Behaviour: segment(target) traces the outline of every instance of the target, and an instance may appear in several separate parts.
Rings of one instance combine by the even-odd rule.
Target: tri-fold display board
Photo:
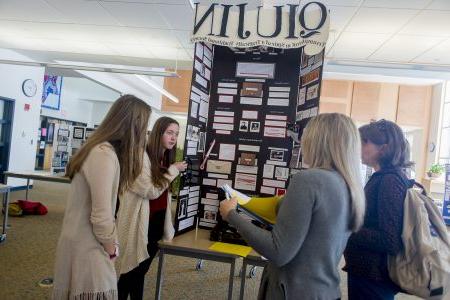
[[[251,46],[235,47],[242,41],[230,40],[222,47],[227,24],[222,20],[220,33],[215,35],[203,30],[205,36],[199,36],[198,32],[202,32],[201,26],[214,11],[216,3],[203,8],[203,17],[196,17],[202,10],[197,4],[194,31],[195,51],[184,154],[190,165],[181,182],[175,225],[178,234],[196,227],[211,228],[217,224],[220,197],[219,188],[226,184],[246,194],[263,196],[284,195],[289,183],[289,177],[302,167],[299,142],[301,134],[309,119],[318,114],[325,41],[320,44],[319,40],[326,40],[317,29],[329,20],[321,5],[318,26],[301,31],[296,44],[280,37],[275,38],[278,49],[265,45],[275,41],[268,38],[255,40]],[[306,4],[298,13],[301,26],[306,27],[304,17]],[[283,25],[279,31],[294,35],[292,19],[289,28]],[[295,14],[298,5],[286,6],[291,16]],[[236,12],[230,11],[224,18],[239,18]],[[246,19],[246,26],[259,26]],[[316,50],[305,51],[310,46]],[[243,39],[239,33],[235,38]],[[314,42],[307,39],[314,36]],[[253,32],[260,33],[257,27]],[[198,41],[210,41],[214,44]]]

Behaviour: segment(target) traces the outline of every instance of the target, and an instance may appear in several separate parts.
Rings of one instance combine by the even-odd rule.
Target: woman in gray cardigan
[[[302,140],[302,148],[303,162],[310,166],[309,170],[304,170],[292,176],[289,187],[278,211],[277,220],[272,231],[259,228],[242,218],[236,211],[237,200],[233,199],[221,201],[220,212],[223,218],[233,225],[255,250],[269,260],[263,274],[258,299],[336,299],[340,298],[338,265],[350,234],[361,226],[365,209],[359,162],[361,146],[358,131],[351,119],[341,114],[322,114],[312,119],[305,130]]]

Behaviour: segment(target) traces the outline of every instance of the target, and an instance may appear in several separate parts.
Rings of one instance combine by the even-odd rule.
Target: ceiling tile
[[[366,7],[390,8],[396,8],[417,9],[421,9],[425,8],[430,1],[431,0],[377,0],[365,0],[363,6]]]
[[[161,47],[146,47],[148,51],[152,52],[155,56],[156,58],[161,59],[186,60],[190,59],[189,58],[187,54],[184,50],[184,48]]]
[[[357,6],[363,1],[361,0],[320,0],[322,1],[319,1],[327,6]]]
[[[129,33],[133,35],[136,40],[140,43],[150,46],[168,46],[177,48],[181,47],[181,44],[175,35],[175,31],[171,30],[149,29],[145,28],[128,28]]]
[[[46,0],[47,3],[53,8],[59,12],[65,17],[65,21],[72,23],[86,24],[107,25],[119,25],[116,19],[97,2],[92,1],[76,0]]]
[[[416,15],[418,11],[403,9],[402,10],[379,8],[361,8],[346,29],[346,31],[353,32],[380,33],[394,33],[397,31]]]
[[[168,25],[166,24],[164,20],[159,13],[158,9],[155,9],[155,4],[135,3],[107,2],[101,2],[101,4],[120,24],[124,26],[153,28],[168,29]]]
[[[118,55],[122,56],[133,57],[154,58],[155,56],[152,52],[147,50],[143,45],[137,44],[112,43],[104,43],[105,45],[115,51]]]
[[[347,7],[333,6],[331,7],[330,8],[330,30],[338,31],[342,31],[351,19],[353,15],[354,15],[358,8],[356,7]]]
[[[384,42],[390,37],[386,34],[372,34],[358,33],[344,32],[339,38],[334,47],[330,51],[328,55],[332,58],[361,59],[365,59],[377,49]]]
[[[191,31],[174,31],[174,33],[181,45],[186,48],[190,48],[192,49],[194,48],[194,44],[190,42],[191,35]]]
[[[159,0],[120,0],[120,2],[125,2],[142,3],[159,4],[163,2],[166,4],[175,5],[180,5],[189,6],[190,8],[189,0],[163,0],[165,1]],[[100,0],[97,2],[117,2],[117,0]]]
[[[450,1],[446,0],[434,0],[427,8],[427,9],[442,10],[450,10]]]
[[[450,11],[424,10],[410,22],[402,29],[400,33],[403,34],[421,35],[430,36],[441,36],[450,37]]]
[[[0,1],[0,19],[7,20],[23,20],[27,21],[50,22],[61,22],[65,19],[59,12],[49,5],[43,0],[16,0],[12,1]]]
[[[397,35],[390,40],[385,44],[373,55],[368,59],[374,60],[378,60],[398,62],[408,62],[424,52],[442,42],[446,38],[432,37],[417,36],[407,35]]]
[[[420,63],[441,64],[449,64],[450,66],[450,39],[447,39],[446,41],[438,45],[425,53],[418,57],[413,61],[416,63]]]
[[[192,8],[189,6],[182,6],[158,5],[158,9],[162,17],[166,22],[166,23],[171,29],[182,30],[191,30],[193,27],[193,20],[194,16]]]

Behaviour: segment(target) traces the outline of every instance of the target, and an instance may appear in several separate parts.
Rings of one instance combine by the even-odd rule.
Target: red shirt
[[[168,190],[166,189],[157,199],[151,200],[149,201],[150,205],[150,213],[154,213],[158,211],[164,210],[167,208],[168,194]]]
[[[155,212],[164,210],[167,208],[168,194],[168,189],[167,189],[156,199],[152,200],[151,198],[149,202],[150,204],[150,214]],[[164,165],[163,161],[162,163],[161,161],[161,165]]]

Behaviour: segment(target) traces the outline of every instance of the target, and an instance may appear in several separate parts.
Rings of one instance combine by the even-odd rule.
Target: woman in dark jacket
[[[381,120],[359,128],[362,144],[362,163],[373,168],[375,172],[365,186],[366,206],[366,212],[364,224],[361,230],[351,235],[344,253],[346,264],[344,270],[348,272],[348,288],[349,300],[360,300],[392,299],[401,290],[390,280],[387,267],[388,254],[394,256],[402,250],[403,246],[401,238],[402,230],[404,201],[407,189],[412,186],[404,171],[413,164],[409,160],[409,145],[400,127],[391,121]]]

